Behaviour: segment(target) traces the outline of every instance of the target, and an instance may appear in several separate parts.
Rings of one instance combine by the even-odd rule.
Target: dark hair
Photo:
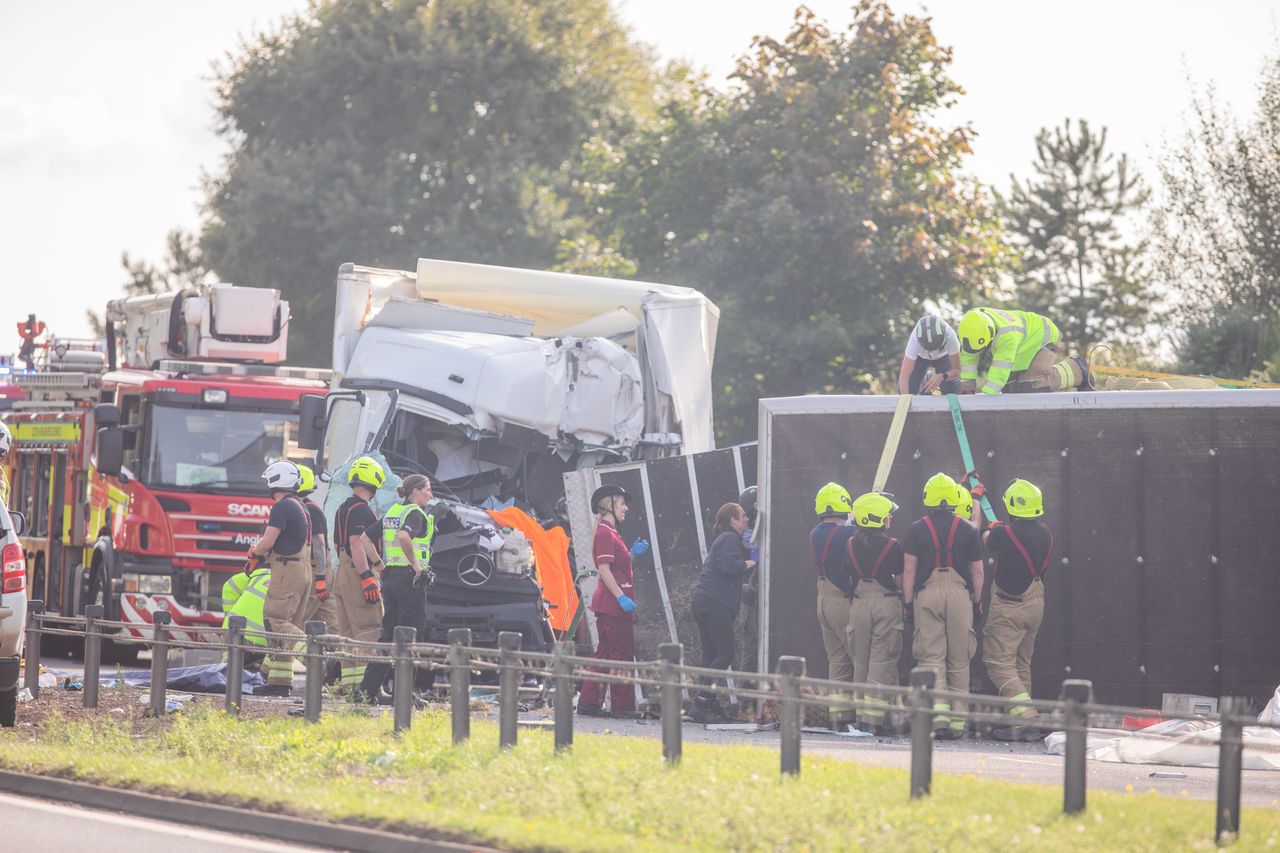
[[[422,474],[411,474],[404,478],[397,490],[397,494],[403,499],[409,497],[413,492],[429,483],[428,477]]]
[[[741,516],[745,511],[741,505],[735,502],[728,502],[721,506],[716,515],[713,534],[718,535],[732,529],[730,522],[735,519]]]

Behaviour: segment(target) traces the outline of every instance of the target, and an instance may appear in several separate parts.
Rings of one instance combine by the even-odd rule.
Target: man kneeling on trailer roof
[[[1079,355],[1059,361],[1060,331],[1050,318],[1032,312],[984,307],[969,310],[959,324],[961,393],[981,393],[1061,391],[1076,388],[1086,391],[1091,385],[1087,362]],[[983,352],[989,352],[991,359],[984,382],[978,387],[979,363]]]

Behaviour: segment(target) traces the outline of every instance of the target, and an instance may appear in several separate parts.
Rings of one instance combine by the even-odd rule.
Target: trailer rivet
[[[1215,673],[1220,672],[1220,667],[1217,663],[1213,666],[1213,670]]]
[[[1147,664],[1143,664],[1138,667],[1138,671],[1144,675],[1148,674],[1147,673]]]
[[[1136,451],[1136,455],[1140,456],[1144,453],[1144,449],[1141,445]]]
[[[986,454],[988,458],[993,458],[994,456],[994,450],[989,450]]]
[[[841,460],[847,460],[848,456],[847,451],[842,451],[840,455]]]
[[[1061,558],[1062,565],[1068,565],[1069,563],[1069,559],[1066,555]]]
[[[1209,447],[1209,456],[1218,456],[1218,448],[1214,447]]]
[[[1136,557],[1136,562],[1139,564],[1143,564],[1144,560],[1142,556],[1140,555]]]
[[[918,449],[914,451],[913,455],[913,459],[917,460],[921,458],[921,451]]]
[[[1218,559],[1215,555],[1211,555],[1211,564],[1215,565],[1218,563]]]
[[[1069,450],[1068,448],[1064,448],[1061,452],[1061,456],[1065,458],[1066,456],[1067,458]]]

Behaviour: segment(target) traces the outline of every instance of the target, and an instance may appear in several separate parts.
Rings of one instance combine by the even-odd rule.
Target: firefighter
[[[435,530],[435,518],[425,510],[433,497],[429,478],[422,474],[409,474],[396,490],[401,500],[388,509],[382,520],[382,557],[385,564],[380,583],[384,610],[379,641],[384,643],[393,641],[395,627],[406,626],[416,628],[420,639],[425,633],[426,611],[425,591],[432,579],[429,566]],[[390,664],[380,662],[367,666],[357,697],[375,704],[380,698],[382,685],[390,671]]]
[[[336,603],[337,634],[357,642],[375,642],[380,634],[383,611],[380,589],[375,574],[383,565],[378,550],[381,539],[378,519],[369,503],[385,481],[385,473],[377,461],[366,455],[355,460],[348,470],[347,481],[353,493],[339,506],[335,514],[334,525],[338,563],[334,576],[334,596]],[[344,661],[341,665],[339,691],[354,693],[364,679],[366,666],[362,663]]]
[[[270,511],[265,532],[250,550],[250,561],[258,560],[270,571],[271,579],[263,612],[265,629],[270,633],[287,635],[288,639],[273,639],[267,644],[274,651],[268,663],[268,684],[257,691],[258,695],[287,696],[291,694],[293,677],[293,654],[304,648],[303,622],[309,602],[312,579],[311,554],[312,527],[309,514],[297,494],[301,481],[300,469],[292,462],[282,460],[270,464],[262,474],[275,501]]]
[[[1091,385],[1087,362],[1080,355],[1059,361],[1060,331],[1050,318],[1030,312],[983,307],[969,310],[962,319],[959,326],[961,393],[998,394],[1002,392],[1062,391],[1072,388],[1087,390]],[[981,354],[990,351],[991,362],[981,388],[976,387]]]
[[[887,494],[872,492],[861,496],[852,503],[852,516],[858,532],[845,543],[851,577],[855,582],[849,621],[848,645],[854,668],[854,682],[891,687],[898,685],[898,664],[902,648],[903,616],[899,597],[902,584],[903,550],[898,540],[887,535],[893,513],[899,508]],[[857,695],[859,728],[880,735],[895,734],[886,720],[886,713],[891,703],[887,697],[871,692]]]
[[[270,583],[270,571],[264,566],[256,566],[250,576],[240,572],[236,577],[245,577],[245,585],[229,604],[224,596],[223,608],[226,613],[222,627],[228,627],[230,615],[242,615],[245,619],[245,632],[243,636],[246,643],[265,650],[267,642],[262,633],[265,629],[264,624],[264,609]],[[256,668],[260,655],[256,653],[246,653],[246,668]]]
[[[996,561],[990,610],[984,629],[984,658],[987,672],[1000,695],[1016,702],[1007,713],[1026,721],[1034,720],[1038,713],[1030,703],[1031,665],[1036,636],[1044,614],[1044,577],[1052,555],[1053,539],[1050,529],[1040,519],[1044,514],[1042,491],[1027,480],[1015,479],[1005,491],[1002,499],[1011,521],[993,525],[985,534],[986,544]],[[1004,740],[1039,739],[1040,733],[1035,726],[1013,726],[993,729],[992,736]]]
[[[630,661],[634,659],[634,614],[638,606],[633,598],[633,559],[648,552],[650,544],[638,537],[628,549],[618,530],[628,512],[629,495],[621,486],[606,484],[596,489],[591,498],[592,508],[597,517],[592,550],[599,579],[590,603],[596,622],[598,642],[594,657],[601,661]],[[605,687],[604,682],[583,680],[580,691],[578,713],[585,716],[609,716],[604,709]],[[609,696],[612,714],[633,714],[635,710],[635,689],[631,684],[609,684]],[[596,668],[597,672],[609,672],[608,666]]]
[[[810,533],[811,554],[817,574],[817,618],[828,660],[828,676],[829,680],[849,682],[854,679],[854,665],[849,653],[850,602],[853,594],[853,584],[846,562],[846,543],[857,531],[849,522],[852,503],[848,490],[832,481],[821,488],[815,497],[815,512],[819,520]],[[832,703],[828,708],[832,729],[842,731],[855,720],[855,711],[851,704]],[[832,700],[852,702],[853,692],[838,691],[830,694]]]
[[[936,389],[949,394],[956,390],[961,370],[960,357],[960,342],[954,329],[937,315],[930,314],[921,318],[916,324],[906,347],[901,366],[898,384],[900,394],[932,394]]]
[[[312,593],[309,599],[305,621],[318,620],[324,622],[327,631],[337,627],[336,602],[332,595],[333,587],[329,563],[328,525],[322,509],[310,497],[316,489],[316,478],[312,469],[304,464],[299,464],[300,484],[298,495],[309,515],[313,531],[311,552],[313,576],[312,581]]]
[[[979,614],[983,581],[983,557],[981,543],[975,529],[956,515],[959,485],[947,475],[939,472],[929,479],[922,490],[926,515],[911,526],[905,538],[903,580],[904,616],[914,621],[913,653],[919,666],[935,670],[937,688],[967,694],[970,687],[970,665],[977,643],[973,626]],[[958,739],[964,735],[966,702],[934,701],[935,714],[949,715],[947,723],[940,721],[936,733],[941,739]]]
[[[230,613],[250,583],[250,574],[253,568],[252,563],[247,563],[245,568],[233,575],[224,583],[221,593],[221,608],[224,613]]]
[[[7,473],[7,468],[4,464],[12,443],[11,433],[7,426],[0,420],[0,503],[7,507],[9,498],[10,488]]]

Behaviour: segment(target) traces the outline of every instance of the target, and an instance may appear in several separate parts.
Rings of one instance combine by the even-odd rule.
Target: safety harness
[[[954,564],[954,550],[955,540],[961,521],[957,516],[952,515],[952,522],[945,549],[943,549],[937,530],[931,518],[926,514],[923,519],[924,523],[930,534],[933,542],[935,563],[934,569],[951,568],[957,568]]]
[[[1043,562],[1038,569],[1031,557],[1028,550],[1014,532],[1012,525],[1002,525],[1009,538],[1020,554],[1025,562],[1033,580],[1041,579],[1047,570],[1053,552],[1053,539],[1052,532],[1048,530],[1049,538],[1048,547]]]
[[[312,525],[310,515],[302,499],[295,495],[290,494],[281,499],[281,502],[290,501],[296,504],[302,516],[305,526],[305,535],[302,546],[296,554],[290,555],[276,555],[282,559],[298,559],[305,549],[309,548],[312,538]]]
[[[335,529],[334,534],[337,540],[339,549],[351,557],[351,551],[349,543],[349,514],[360,504],[352,503],[345,506],[345,512],[342,511],[342,507],[339,508],[339,512],[335,515]],[[364,502],[366,506],[369,504]]]
[[[863,572],[854,547],[856,537],[851,537],[846,543],[847,556],[853,569],[857,576],[857,581],[870,579],[877,580],[879,571],[884,561],[893,547],[897,543],[896,539],[888,538],[875,560],[869,574]]]
[[[830,547],[839,526],[833,523],[832,528],[828,534],[824,542],[821,556],[819,557],[812,533],[810,539],[811,551],[819,579],[828,580],[826,569],[825,562],[829,555]]]

